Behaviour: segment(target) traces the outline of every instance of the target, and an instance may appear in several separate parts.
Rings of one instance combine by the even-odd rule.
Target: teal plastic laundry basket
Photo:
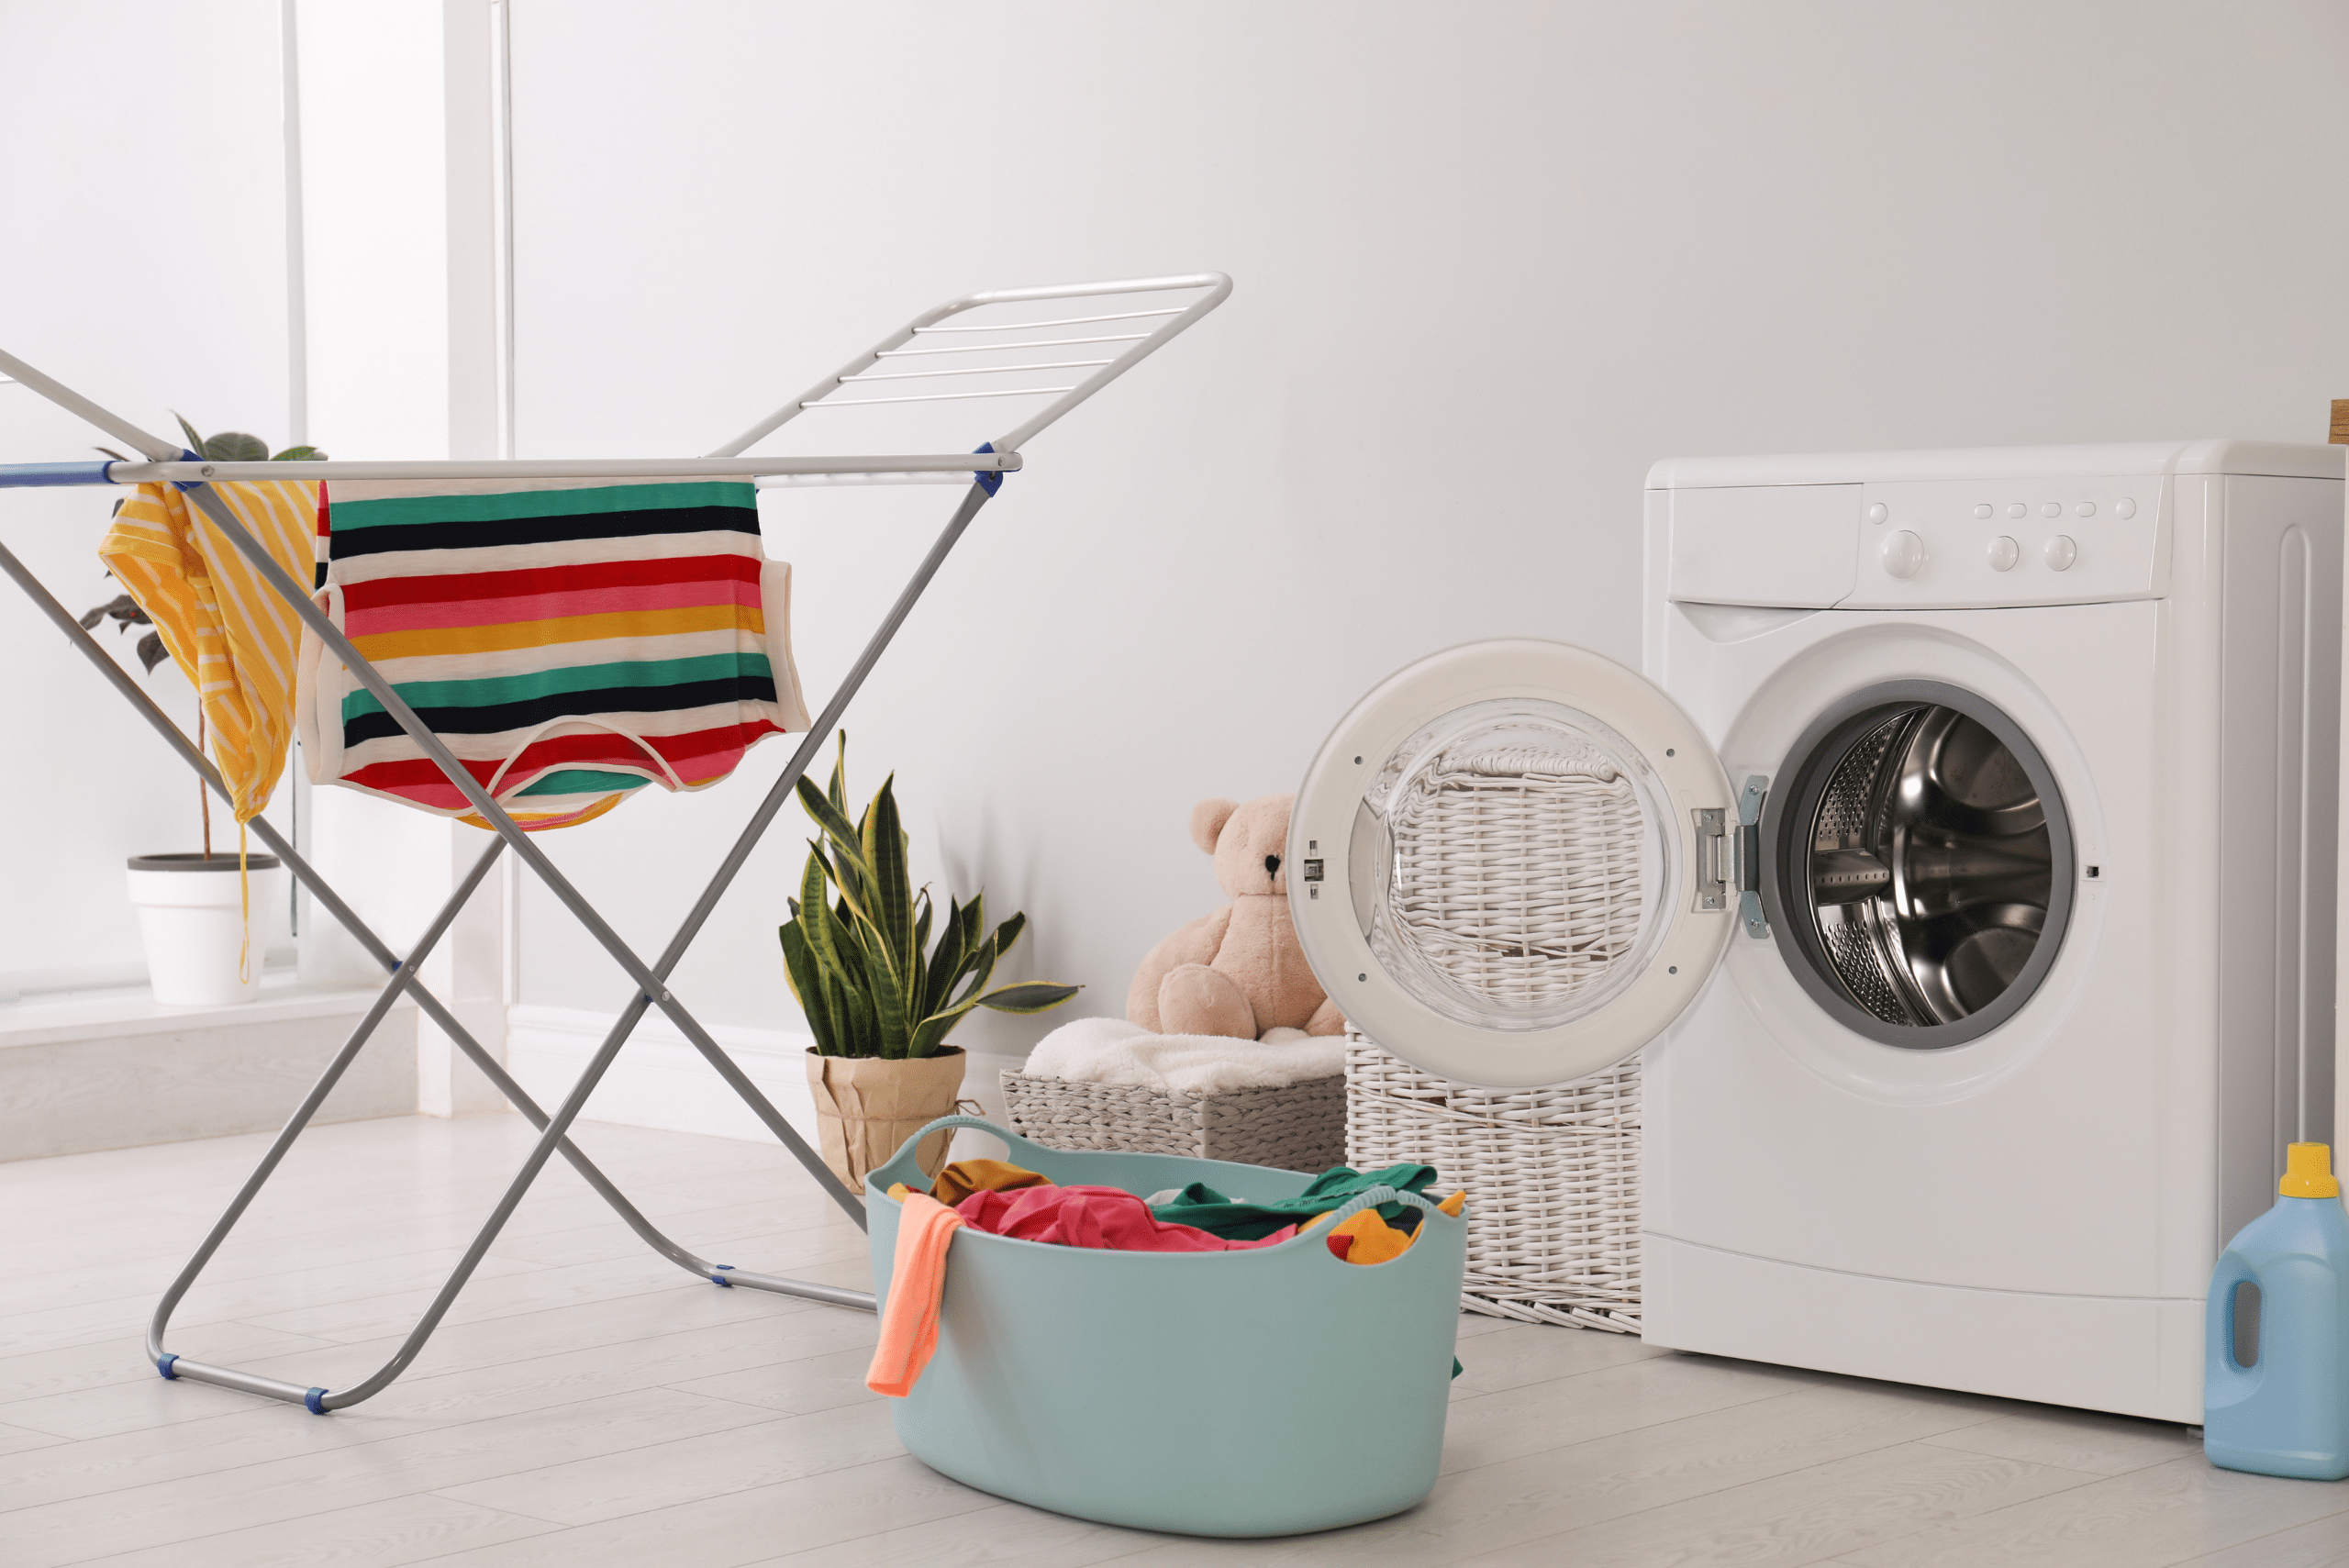
[[[1421,1501],[1438,1476],[1463,1280],[1466,1225],[1411,1194],[1400,1196],[1424,1212],[1417,1242],[1384,1264],[1351,1265],[1329,1251],[1321,1231],[1269,1248],[1206,1254],[1134,1253],[1038,1243],[959,1229],[950,1240],[936,1352],[909,1397],[893,1401],[896,1433],[917,1458],[956,1481],[1038,1507],[1116,1525],[1196,1535],[1249,1537],[1304,1533],[1382,1518]],[[865,1182],[875,1292],[886,1304],[901,1207],[888,1187],[928,1188],[912,1155],[922,1136],[944,1128],[974,1128],[1003,1140],[1009,1160],[1061,1184],[1118,1187],[1144,1196],[1199,1180],[1234,1198],[1262,1201],[1297,1196],[1313,1175],[1177,1156],[1049,1150],[977,1118],[950,1116],[927,1126]],[[1396,1196],[1382,1187],[1347,1206],[1348,1210]]]

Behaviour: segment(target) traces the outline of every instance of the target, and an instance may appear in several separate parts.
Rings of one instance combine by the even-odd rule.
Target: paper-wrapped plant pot
[[[828,1164],[853,1192],[863,1192],[864,1173],[888,1162],[909,1137],[935,1119],[955,1114],[967,1059],[960,1049],[946,1045],[927,1058],[890,1059],[825,1055],[810,1049],[806,1057],[809,1088],[818,1116],[821,1152]],[[925,1175],[934,1176],[945,1162],[952,1136],[951,1129],[925,1139],[915,1158]]]

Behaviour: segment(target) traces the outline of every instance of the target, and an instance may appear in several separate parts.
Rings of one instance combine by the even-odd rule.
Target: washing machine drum
[[[1824,715],[1789,756],[1778,790],[1759,777],[1734,786],[1694,722],[1648,680],[1610,660],[1560,643],[1511,639],[1459,647],[1410,666],[1372,691],[1335,728],[1301,784],[1291,828],[1289,900],[1308,962],[1355,1028],[1414,1066],[1464,1083],[1511,1088],[1563,1084],[1619,1063],[1664,1030],[1701,990],[1735,933],[1775,942],[1814,998],[1837,1023],[1891,1046],[1936,1048],[1976,1038],[2020,1008],[2053,960],[2067,908],[2069,841],[2043,762],[2002,714],[1947,687],[1880,686]]]

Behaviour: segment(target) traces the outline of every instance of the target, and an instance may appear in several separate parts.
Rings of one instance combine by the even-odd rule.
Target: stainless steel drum
[[[1844,705],[1798,744],[1771,791],[1775,820],[1771,921],[1799,981],[1846,1024],[1887,1044],[1933,1048],[1976,1039],[2017,1010],[2052,964],[2068,915],[2073,877],[2070,835],[2060,796],[2042,756],[2007,716],[1961,689],[1911,683],[1876,688]]]

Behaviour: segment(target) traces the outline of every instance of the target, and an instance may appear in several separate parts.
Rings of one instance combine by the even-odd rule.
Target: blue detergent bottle
[[[2349,1223],[2324,1143],[2289,1144],[2276,1206],[2236,1236],[2216,1263],[2206,1308],[2205,1452],[2214,1465],[2240,1471],[2321,1481],[2349,1477]],[[2246,1284],[2257,1290],[2255,1316],[2249,1301]]]

